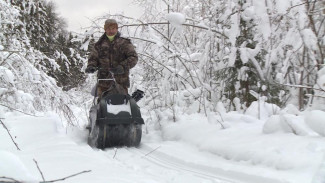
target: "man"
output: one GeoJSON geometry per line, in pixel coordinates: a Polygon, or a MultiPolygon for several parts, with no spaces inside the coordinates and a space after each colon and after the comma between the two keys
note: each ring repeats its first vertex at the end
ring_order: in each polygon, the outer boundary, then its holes
{"type": "MultiPolygon", "coordinates": [[[[129,39],[121,37],[116,20],[112,19],[106,19],[104,27],[105,32],[99,39],[95,44],[90,54],[88,61],[88,65],[86,69],[86,73],[94,73],[98,68],[98,79],[107,79],[111,78],[110,70],[115,72],[115,79],[118,84],[117,87],[121,87],[124,94],[128,94],[128,88],[130,87],[129,74],[129,70],[135,66],[138,60],[138,56],[135,50],[133,45],[129,39]]],[[[97,96],[101,97],[104,92],[112,87],[113,83],[110,81],[106,81],[100,80],[97,86],[97,96]]]]}

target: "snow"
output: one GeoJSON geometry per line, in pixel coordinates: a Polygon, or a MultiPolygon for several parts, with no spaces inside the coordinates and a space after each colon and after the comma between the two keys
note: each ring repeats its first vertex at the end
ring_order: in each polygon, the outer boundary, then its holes
{"type": "MultiPolygon", "coordinates": [[[[262,173],[259,175],[269,174],[284,180],[291,182],[311,182],[313,175],[323,160],[324,150],[325,144],[322,138],[313,139],[314,133],[306,137],[296,136],[292,133],[286,134],[279,134],[279,133],[264,135],[261,132],[264,122],[255,118],[240,114],[232,113],[223,115],[224,123],[231,127],[220,131],[221,125],[208,123],[199,115],[195,115],[183,116],[179,122],[171,124],[163,128],[163,132],[164,139],[183,142],[193,145],[201,151],[212,153],[217,156],[210,160],[221,158],[224,161],[237,162],[238,164],[232,168],[240,172],[250,173],[254,170],[262,173]],[[261,170],[266,167],[270,168],[265,172],[261,170]],[[320,152],[317,156],[315,152],[320,152]],[[280,174],[286,174],[281,177],[280,174]],[[309,169],[304,169],[309,166],[309,169]],[[313,166],[314,163],[318,165],[313,166]]],[[[294,122],[294,116],[288,116],[294,122]]],[[[300,123],[303,123],[303,119],[300,115],[300,123]]],[[[302,125],[298,123],[297,126],[302,125]]]]}
{"type": "Polygon", "coordinates": [[[15,77],[13,73],[8,69],[2,66],[0,66],[0,77],[3,77],[5,81],[10,83],[13,84],[14,84],[15,77]]]}
{"type": "Polygon", "coordinates": [[[163,46],[163,42],[162,41],[156,34],[154,30],[154,29],[151,28],[151,26],[148,26],[148,36],[150,37],[150,41],[156,42],[155,43],[159,46],[163,46]]]}
{"type": "Polygon", "coordinates": [[[278,11],[279,13],[283,14],[287,13],[287,8],[290,7],[290,3],[292,2],[288,1],[277,0],[277,4],[276,2],[275,5],[277,7],[275,7],[278,11]]]}
{"type": "Polygon", "coordinates": [[[32,176],[24,164],[18,156],[8,151],[5,151],[1,150],[0,153],[0,163],[1,161],[0,167],[0,171],[2,175],[6,175],[8,177],[14,177],[19,180],[30,181],[36,181],[38,180],[32,177],[32,176]]]}
{"type": "Polygon", "coordinates": [[[232,66],[234,66],[236,58],[236,54],[237,48],[236,47],[232,47],[230,51],[231,51],[229,55],[229,61],[228,65],[231,67],[232,66]]]}
{"type": "Polygon", "coordinates": [[[185,15],[184,15],[181,13],[176,12],[172,12],[166,15],[166,18],[172,25],[177,26],[181,26],[184,22],[185,24],[185,15]]]}
{"type": "Polygon", "coordinates": [[[250,60],[253,64],[262,80],[264,80],[264,75],[260,65],[256,59],[255,60],[255,56],[259,53],[261,49],[260,45],[257,45],[255,49],[251,49],[246,47],[247,42],[245,42],[241,45],[240,52],[240,56],[241,60],[243,63],[247,63],[250,60]]]}
{"type": "Polygon", "coordinates": [[[319,77],[317,83],[320,88],[324,90],[325,90],[325,75],[321,75],[323,76],[320,76],[320,79],[319,77]]]}
{"type": "Polygon", "coordinates": [[[306,112],[305,120],[306,124],[308,124],[309,127],[319,134],[323,136],[325,136],[325,113],[324,111],[316,110],[312,110],[314,111],[310,111],[306,112]]]}
{"type": "Polygon", "coordinates": [[[182,24],[184,24],[186,19],[184,14],[177,12],[171,12],[166,15],[166,18],[172,26],[173,27],[176,29],[177,33],[181,34],[182,32],[182,24]]]}
{"type": "Polygon", "coordinates": [[[110,113],[111,113],[115,115],[122,111],[127,112],[130,114],[131,114],[131,110],[130,105],[128,102],[127,104],[117,105],[111,105],[107,104],[107,112],[110,113]]]}
{"type": "Polygon", "coordinates": [[[0,88],[0,95],[4,95],[3,94],[8,91],[8,89],[6,88],[0,88]]]}
{"type": "Polygon", "coordinates": [[[245,114],[248,115],[252,116],[256,118],[261,118],[259,119],[265,120],[269,118],[271,116],[279,113],[280,112],[280,108],[277,106],[276,105],[267,103],[262,100],[260,100],[252,103],[250,107],[246,110],[245,114]]]}
{"type": "MultiPolygon", "coordinates": [[[[270,64],[277,64],[276,78],[281,84],[286,84],[286,75],[292,75],[293,79],[299,81],[301,76],[289,71],[291,67],[299,66],[298,56],[304,53],[315,63],[317,52],[317,37],[310,27],[305,7],[300,0],[283,1],[279,0],[252,0],[239,7],[236,1],[219,2],[226,7],[213,4],[210,8],[201,8],[202,2],[191,2],[182,10],[182,5],[171,6],[173,13],[159,12],[146,11],[146,17],[152,17],[152,22],[163,22],[165,18],[179,34],[171,33],[168,45],[172,53],[165,55],[164,46],[167,42],[161,34],[165,34],[166,29],[153,25],[141,30],[144,34],[134,34],[147,41],[157,43],[151,47],[138,43],[137,50],[155,62],[146,63],[150,69],[142,68],[140,73],[146,76],[133,75],[140,81],[149,80],[154,89],[147,86],[135,86],[151,92],[141,108],[144,120],[142,144],[139,148],[116,147],[103,150],[93,149],[87,145],[88,131],[83,128],[87,125],[88,104],[92,101],[82,98],[82,106],[70,108],[73,102],[69,97],[78,100],[74,93],[66,95],[56,87],[56,80],[46,75],[37,60],[48,60],[53,69],[61,69],[56,60],[32,53],[37,51],[31,49],[28,58],[10,56],[6,51],[1,52],[0,80],[2,84],[0,88],[1,104],[9,104],[21,111],[9,112],[8,108],[0,106],[0,134],[0,182],[11,178],[24,182],[41,182],[42,178],[37,165],[47,181],[58,179],[81,173],[62,182],[91,182],[98,183],[107,182],[176,183],[180,182],[195,183],[325,183],[325,120],[324,91],[316,89],[325,89],[325,68],[319,70],[313,93],[315,97],[312,106],[304,111],[297,110],[297,89],[293,88],[289,91],[293,99],[287,100],[285,90],[279,92],[279,99],[288,101],[285,109],[265,102],[267,98],[252,90],[248,92],[257,99],[247,108],[238,96],[232,102],[233,106],[226,108],[221,100],[208,101],[204,99],[209,91],[211,95],[225,89],[212,86],[215,77],[207,77],[201,70],[209,69],[213,72],[234,66],[238,50],[243,63],[251,62],[262,80],[269,79],[266,70],[271,69],[270,64]],[[248,48],[245,41],[239,48],[236,44],[240,31],[240,18],[249,23],[256,24],[253,41],[259,42],[254,49],[248,48]],[[189,81],[189,74],[193,75],[195,88],[190,87],[191,83],[178,84],[175,73],[186,78],[180,82],[189,81]],[[74,126],[68,123],[62,114],[63,110],[70,115],[74,114],[77,122],[74,126]],[[264,66],[256,58],[264,50],[268,52],[269,59],[264,66]],[[185,28],[186,17],[194,25],[205,27],[208,31],[185,28]],[[22,112],[34,113],[41,108],[52,108],[55,112],[45,112],[34,116],[22,114],[22,112]],[[179,56],[193,62],[182,63],[188,70],[180,69],[180,63],[173,58],[179,56]],[[216,30],[227,35],[229,39],[216,39],[211,30],[216,30]],[[151,67],[164,75],[163,81],[151,76],[151,67]],[[216,53],[209,48],[213,43],[225,48],[216,53]],[[174,72],[170,74],[166,69],[154,66],[160,64],[174,72]],[[196,31],[194,36],[187,36],[189,30],[196,31]],[[209,60],[215,60],[217,64],[209,66],[209,60]],[[12,140],[22,149],[18,150],[12,140]],[[227,112],[232,107],[237,111],[227,112]],[[151,94],[158,91],[161,96],[151,94]],[[145,51],[141,52],[141,47],[145,47],[145,51]],[[215,20],[218,25],[212,25],[215,20]]],[[[1,1],[4,12],[0,21],[3,25],[10,24],[14,27],[21,25],[25,27],[24,22],[18,21],[19,10],[10,6],[9,2],[1,1]]],[[[25,50],[31,40],[26,39],[26,46],[22,45],[26,35],[22,35],[19,39],[13,38],[9,45],[0,45],[1,50],[8,46],[14,50],[25,50]]],[[[107,106],[108,112],[116,114],[121,111],[130,112],[130,105],[114,106],[107,106]]],[[[235,88],[240,95],[240,80],[249,80],[246,67],[242,67],[235,88]]],[[[68,66],[70,61],[58,51],[54,50],[57,54],[68,66]]],[[[87,50],[90,43],[90,38],[81,45],[80,49],[87,50]]],[[[93,36],[97,29],[93,28],[85,36],[93,36]]],[[[0,33],[1,39],[6,35],[13,31],[5,29],[5,33],[0,33]]],[[[96,115],[96,107],[92,107],[91,119],[96,115]]],[[[273,89],[261,84],[263,91],[273,89]]],[[[146,4],[154,8],[156,2],[146,4]]],[[[149,20],[144,16],[143,23],[149,20]]]]}
{"type": "MultiPolygon", "coordinates": [[[[85,121],[78,127],[66,126],[58,115],[54,113],[47,113],[41,117],[28,116],[14,112],[5,113],[2,120],[9,130],[21,150],[17,150],[4,128],[0,128],[0,176],[3,176],[25,181],[42,181],[34,160],[37,162],[47,181],[61,178],[84,171],[90,171],[65,180],[64,182],[151,182],[185,182],[194,183],[198,182],[217,183],[265,183],[322,183],[325,172],[325,139],[318,134],[324,135],[325,112],[315,110],[307,113],[297,113],[293,105],[281,110],[270,104],[256,102],[243,114],[239,112],[226,112],[222,104],[218,104],[219,113],[209,113],[208,117],[198,113],[186,113],[178,117],[178,122],[171,122],[168,113],[161,112],[160,122],[152,122],[145,125],[147,133],[143,133],[142,144],[139,148],[116,147],[103,150],[93,149],[86,144],[87,131],[82,128],[87,123],[86,116],[79,115],[80,121],[85,121]],[[261,107],[261,119],[258,119],[257,106],[261,107]]],[[[144,115],[145,121],[149,116],[144,115]]]]}
{"type": "Polygon", "coordinates": [[[301,31],[303,40],[304,40],[305,44],[308,48],[312,50],[316,50],[318,48],[314,45],[317,45],[317,38],[311,29],[305,29],[301,31]]]}
{"type": "MultiPolygon", "coordinates": [[[[262,23],[258,23],[257,27],[259,28],[261,33],[262,33],[264,39],[268,40],[270,36],[272,31],[270,25],[270,21],[268,13],[269,10],[268,9],[271,3],[266,3],[263,1],[256,0],[254,1],[255,13],[256,13],[255,16],[256,22],[264,22],[262,23]],[[268,6],[265,5],[268,4],[268,6]]],[[[254,16],[254,14],[251,15],[254,16]]]]}
{"type": "Polygon", "coordinates": [[[316,90],[315,92],[315,96],[318,96],[317,99],[314,104],[313,103],[312,109],[316,109],[324,111],[325,109],[325,104],[324,106],[325,101],[325,97],[324,99],[325,93],[324,91],[325,87],[325,67],[324,67],[317,72],[318,78],[317,82],[314,87],[317,89],[323,89],[321,90],[316,90]]]}
{"type": "Polygon", "coordinates": [[[250,6],[250,7],[244,9],[244,10],[241,16],[243,19],[243,20],[248,21],[254,18],[255,14],[254,6],[250,6]]]}
{"type": "Polygon", "coordinates": [[[304,136],[308,134],[312,135],[315,134],[313,131],[305,127],[306,126],[303,121],[303,119],[296,117],[297,116],[286,114],[288,115],[274,115],[269,118],[265,123],[263,127],[263,133],[269,134],[272,133],[292,133],[298,135],[304,136]]]}
{"type": "Polygon", "coordinates": [[[89,38],[86,42],[81,45],[80,49],[83,50],[88,50],[89,45],[90,41],[90,40],[89,38]]]}

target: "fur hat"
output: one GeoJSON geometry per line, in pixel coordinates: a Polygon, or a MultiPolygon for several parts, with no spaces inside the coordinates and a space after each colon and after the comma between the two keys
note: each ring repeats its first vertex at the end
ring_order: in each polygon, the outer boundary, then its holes
{"type": "Polygon", "coordinates": [[[114,19],[108,19],[105,21],[104,30],[105,30],[111,25],[116,25],[117,29],[118,27],[118,25],[116,20],[114,19]]]}

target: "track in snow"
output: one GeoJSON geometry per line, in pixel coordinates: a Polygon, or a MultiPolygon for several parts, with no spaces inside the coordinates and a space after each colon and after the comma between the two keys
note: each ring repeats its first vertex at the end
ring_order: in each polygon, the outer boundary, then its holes
{"type": "MultiPolygon", "coordinates": [[[[128,152],[138,159],[137,163],[142,164],[146,164],[147,168],[154,170],[150,173],[159,174],[161,171],[166,170],[191,178],[195,177],[198,180],[193,180],[193,182],[216,183],[276,183],[285,183],[278,180],[260,176],[258,175],[251,175],[241,172],[237,172],[220,168],[216,166],[209,165],[205,164],[201,164],[200,162],[190,161],[178,155],[173,154],[173,150],[169,147],[171,151],[167,153],[159,150],[163,145],[164,147],[164,142],[162,142],[161,146],[157,144],[157,146],[152,146],[142,143],[139,148],[125,148],[128,152]]],[[[176,145],[178,144],[176,141],[174,149],[178,148],[178,152],[181,149],[176,145]]],[[[183,154],[187,157],[187,153],[192,153],[184,150],[183,154]]],[[[201,156],[198,153],[197,156],[201,156]]]]}
{"type": "Polygon", "coordinates": [[[239,183],[229,179],[223,178],[219,176],[215,173],[211,167],[206,167],[201,165],[195,165],[170,156],[166,154],[159,152],[154,152],[155,150],[150,147],[143,144],[142,144],[141,148],[138,148],[130,149],[130,151],[139,154],[144,159],[158,166],[163,167],[167,169],[171,169],[175,171],[184,173],[185,174],[190,174],[192,175],[214,183],[239,183]]]}

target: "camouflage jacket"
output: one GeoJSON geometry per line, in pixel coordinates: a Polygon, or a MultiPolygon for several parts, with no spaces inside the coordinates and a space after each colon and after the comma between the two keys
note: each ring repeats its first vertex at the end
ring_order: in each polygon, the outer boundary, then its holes
{"type": "Polygon", "coordinates": [[[103,79],[109,77],[109,73],[106,71],[110,68],[114,68],[118,65],[122,65],[124,69],[124,74],[119,75],[115,75],[116,82],[120,84],[125,87],[130,87],[129,74],[129,70],[135,66],[138,60],[138,56],[135,50],[133,45],[130,40],[126,38],[120,37],[119,31],[112,42],[107,38],[106,34],[103,34],[95,44],[92,49],[88,61],[88,67],[91,66],[98,67],[99,71],[98,72],[98,78],[103,79]]]}

